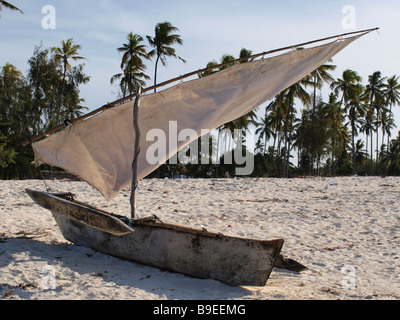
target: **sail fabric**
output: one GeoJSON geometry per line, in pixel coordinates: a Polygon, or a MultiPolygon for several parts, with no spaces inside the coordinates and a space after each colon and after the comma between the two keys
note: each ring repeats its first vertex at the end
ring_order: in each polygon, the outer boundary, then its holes
{"type": "MultiPolygon", "coordinates": [[[[143,95],[140,100],[139,118],[140,136],[140,153],[138,159],[138,179],[144,178],[191,141],[200,136],[203,130],[212,130],[244,115],[271,99],[277,94],[308,75],[360,36],[361,35],[306,49],[292,51],[269,58],[235,65],[205,77],[181,83],[175,86],[156,93],[143,95]],[[159,129],[166,133],[166,154],[159,163],[149,163],[146,150],[157,142],[146,134],[152,129],[159,129]],[[176,121],[177,132],[187,128],[195,129],[197,136],[185,141],[173,141],[175,137],[169,136],[170,121],[176,121]]],[[[111,201],[120,191],[131,184],[135,135],[133,127],[133,110],[134,100],[116,107],[108,109],[93,117],[78,123],[31,145],[37,159],[50,165],[62,168],[76,175],[98,189],[107,201],[111,201]]]]}

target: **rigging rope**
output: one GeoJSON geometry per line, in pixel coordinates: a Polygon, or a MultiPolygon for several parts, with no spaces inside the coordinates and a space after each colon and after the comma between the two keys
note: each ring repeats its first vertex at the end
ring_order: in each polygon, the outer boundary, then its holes
{"type": "Polygon", "coordinates": [[[42,178],[42,180],[45,186],[46,190],[46,192],[53,192],[53,191],[46,181],[46,179],[44,177],[41,169],[39,165],[39,171],[42,178]]]}

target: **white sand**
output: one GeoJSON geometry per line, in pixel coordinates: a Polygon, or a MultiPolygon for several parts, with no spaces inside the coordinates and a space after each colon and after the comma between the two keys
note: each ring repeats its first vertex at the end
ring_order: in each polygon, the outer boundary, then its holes
{"type": "MultiPolygon", "coordinates": [[[[156,215],[163,220],[237,236],[264,239],[284,238],[285,242],[282,253],[308,266],[309,270],[300,273],[274,268],[266,287],[232,287],[213,280],[202,280],[119,259],[71,244],[63,238],[50,212],[34,204],[24,191],[25,188],[44,190],[43,181],[0,181],[0,299],[200,299],[400,299],[400,178],[388,177],[350,177],[342,178],[271,179],[172,180],[144,180],[139,184],[138,209],[141,216],[156,215]],[[55,277],[43,272],[45,266],[52,266],[55,277]]],[[[83,182],[49,181],[50,186],[56,191],[69,191],[77,194],[77,199],[126,216],[129,212],[129,190],[125,190],[116,200],[108,204],[94,189],[83,182]]]]}

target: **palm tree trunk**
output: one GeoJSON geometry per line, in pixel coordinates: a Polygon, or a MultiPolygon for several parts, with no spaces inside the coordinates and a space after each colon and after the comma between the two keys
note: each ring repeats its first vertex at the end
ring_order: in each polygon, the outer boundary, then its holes
{"type": "Polygon", "coordinates": [[[332,160],[331,167],[331,172],[332,176],[335,176],[335,153],[336,139],[334,136],[332,140],[332,144],[331,149],[332,147],[331,154],[331,162],[332,160]]]}
{"type": "Polygon", "coordinates": [[[379,159],[379,146],[378,148],[379,140],[378,128],[377,126],[376,135],[376,173],[379,174],[378,171],[379,165],[378,167],[379,159]]]}
{"type": "MultiPolygon", "coordinates": [[[[389,156],[389,149],[390,139],[390,135],[388,132],[387,143],[387,153],[389,156]]],[[[390,102],[390,108],[389,117],[389,121],[391,120],[392,112],[392,105],[390,102]]]]}
{"type": "Polygon", "coordinates": [[[59,123],[60,115],[62,110],[63,104],[65,84],[66,72],[66,64],[64,64],[64,69],[62,83],[61,94],[60,103],[57,114],[56,123],[55,125],[58,125],[59,123]]]}
{"type": "MultiPolygon", "coordinates": [[[[236,177],[236,172],[237,166],[235,158],[233,162],[234,164],[233,173],[233,177],[236,177]]],[[[242,122],[240,117],[238,120],[238,129],[240,130],[242,130],[242,122]]],[[[242,141],[238,142],[236,142],[240,145],[238,146],[242,146],[242,141]]],[[[242,139],[242,137],[240,134],[239,139],[242,139]]],[[[242,150],[239,151],[242,152],[242,150]]],[[[243,131],[239,131],[241,132],[243,131]]]]}
{"type": "Polygon", "coordinates": [[[371,133],[370,143],[371,155],[371,177],[373,174],[373,141],[372,130],[371,133]]]}
{"type": "Polygon", "coordinates": [[[277,156],[280,157],[281,155],[281,144],[283,135],[282,132],[280,132],[278,137],[277,146],[277,156]]]}
{"type": "MultiPolygon", "coordinates": [[[[381,146],[385,145],[384,144],[385,136],[385,132],[383,129],[382,134],[382,141],[381,146]]],[[[380,173],[381,171],[381,166],[380,168],[380,173]]]]}
{"type": "Polygon", "coordinates": [[[290,105],[290,124],[289,129],[288,144],[287,153],[286,170],[285,175],[288,179],[289,175],[290,157],[290,152],[292,136],[292,131],[294,110],[294,105],[292,102],[290,105]]]}
{"type": "Polygon", "coordinates": [[[386,148],[387,154],[389,154],[389,150],[390,140],[390,136],[388,133],[387,140],[387,147],[386,148]]]}
{"type": "Polygon", "coordinates": [[[276,142],[277,134],[277,130],[275,130],[274,138],[273,142],[272,151],[272,156],[274,153],[276,142]]]}
{"type": "Polygon", "coordinates": [[[355,126],[354,119],[353,119],[351,124],[352,128],[352,150],[353,166],[353,170],[355,174],[356,172],[356,160],[355,143],[355,126]]]}
{"type": "Polygon", "coordinates": [[[133,58],[131,53],[131,58],[130,58],[131,63],[129,63],[128,74],[127,81],[128,91],[130,95],[134,93],[135,90],[133,81],[132,72],[132,64],[133,58]]]}
{"type": "Polygon", "coordinates": [[[288,112],[285,123],[284,128],[284,146],[283,163],[283,169],[282,176],[285,177],[286,169],[287,152],[287,148],[288,132],[288,116],[289,112],[288,112]]]}
{"type": "Polygon", "coordinates": [[[219,158],[220,141],[220,131],[221,127],[218,127],[217,142],[216,159],[216,178],[218,178],[218,174],[219,158]]]}
{"type": "MultiPolygon", "coordinates": [[[[314,84],[313,101],[312,117],[311,126],[312,126],[311,128],[312,132],[314,132],[315,120],[316,99],[317,82],[317,78],[315,75],[314,80],[314,84]]],[[[311,154],[311,175],[313,175],[314,167],[314,154],[311,154]]]]}
{"type": "Polygon", "coordinates": [[[315,75],[314,80],[314,84],[313,101],[312,118],[312,123],[313,125],[315,115],[316,103],[316,96],[317,82],[317,78],[315,75]]]}
{"type": "MultiPolygon", "coordinates": [[[[155,65],[155,69],[154,82],[154,86],[156,86],[157,82],[157,71],[159,59],[160,59],[160,55],[157,55],[157,57],[155,65]]],[[[156,88],[154,88],[154,93],[156,93],[156,88]]]]}
{"type": "Polygon", "coordinates": [[[264,156],[266,154],[266,150],[267,140],[267,136],[265,133],[264,138],[264,156]]]}
{"type": "Polygon", "coordinates": [[[369,134],[367,133],[367,129],[366,131],[366,142],[365,146],[366,154],[366,159],[368,159],[368,142],[369,134]]]}

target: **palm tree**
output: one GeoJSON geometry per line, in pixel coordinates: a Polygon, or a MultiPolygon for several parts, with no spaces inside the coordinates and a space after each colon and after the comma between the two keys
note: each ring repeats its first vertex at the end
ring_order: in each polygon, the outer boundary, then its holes
{"type": "MultiPolygon", "coordinates": [[[[179,31],[179,29],[175,27],[169,22],[163,22],[157,24],[155,28],[155,37],[146,36],[149,43],[154,49],[147,54],[151,57],[156,56],[154,82],[155,87],[157,83],[157,74],[158,64],[160,60],[165,67],[166,65],[166,57],[172,57],[177,58],[184,62],[186,62],[184,59],[176,55],[175,49],[171,46],[177,43],[182,46],[183,42],[179,34],[172,34],[172,32],[179,31]]],[[[156,88],[154,88],[154,92],[156,92],[156,88]]]]}
{"type": "MultiPolygon", "coordinates": [[[[399,105],[400,103],[400,88],[399,77],[395,76],[393,76],[387,79],[387,81],[385,85],[384,94],[388,104],[389,104],[389,115],[392,116],[392,106],[395,105],[399,105]]],[[[389,143],[390,135],[388,135],[387,144],[387,151],[389,154],[389,143]]]]}
{"type": "MultiPolygon", "coordinates": [[[[252,55],[252,51],[250,50],[248,50],[244,48],[242,48],[239,55],[239,59],[250,57],[252,55]]],[[[243,59],[245,60],[241,60],[240,63],[244,63],[252,61],[254,59],[243,59]]]]}
{"type": "MultiPolygon", "coordinates": [[[[228,132],[233,133],[236,128],[242,130],[242,135],[245,136],[246,131],[250,124],[256,124],[256,120],[257,116],[255,111],[253,110],[248,113],[237,119],[223,125],[217,130],[227,129],[225,132],[225,152],[229,151],[231,147],[232,135],[229,139],[229,146],[227,142],[228,138],[228,132]]],[[[212,70],[199,74],[199,78],[228,68],[234,65],[235,57],[229,54],[223,54],[220,60],[220,64],[222,64],[217,71],[212,70]]],[[[248,57],[252,55],[252,51],[242,48],[240,52],[239,58],[244,58],[248,57]]],[[[218,65],[215,61],[210,61],[207,65],[207,67],[210,67],[218,65]]],[[[251,60],[249,59],[245,59],[240,62],[245,63],[251,60]]]]}
{"type": "Polygon", "coordinates": [[[285,113],[284,96],[283,92],[276,95],[274,100],[266,107],[266,113],[270,111],[271,117],[271,126],[274,131],[274,136],[273,149],[274,151],[276,143],[277,141],[277,155],[280,156],[280,149],[282,134],[284,130],[284,126],[283,121],[285,113]],[[275,140],[277,140],[278,137],[278,141],[275,140]]]}
{"type": "MultiPolygon", "coordinates": [[[[382,141],[381,145],[384,145],[385,135],[386,133],[388,136],[388,143],[389,145],[389,140],[391,136],[391,130],[395,128],[396,128],[392,115],[390,111],[386,109],[386,111],[382,112],[380,118],[380,125],[382,129],[382,141]]],[[[387,152],[388,150],[388,146],[386,146],[387,148],[387,152]]]]}
{"type": "Polygon", "coordinates": [[[257,128],[255,132],[259,137],[258,141],[257,142],[260,146],[263,139],[263,153],[265,154],[267,150],[267,141],[272,137],[274,133],[273,129],[272,124],[274,120],[271,112],[266,112],[264,117],[260,120],[262,121],[256,123],[257,128]]]}
{"type": "MultiPolygon", "coordinates": [[[[306,174],[311,174],[313,165],[313,160],[312,160],[314,152],[312,144],[316,142],[316,137],[313,133],[313,127],[312,123],[317,119],[312,120],[312,111],[305,108],[301,110],[301,119],[297,122],[296,127],[295,141],[293,145],[297,147],[298,153],[298,168],[302,170],[306,174]]],[[[319,131],[319,137],[321,132],[319,131]]]]}
{"type": "MultiPolygon", "coordinates": [[[[256,125],[257,121],[257,115],[254,109],[248,113],[237,119],[237,129],[241,129],[243,131],[243,135],[245,135],[245,132],[251,124],[256,125]]],[[[239,55],[239,58],[246,58],[251,56],[253,51],[242,48],[239,55]]],[[[229,55],[224,55],[222,58],[222,63],[231,61],[236,59],[233,56],[229,55]]],[[[252,60],[250,59],[245,59],[240,62],[241,63],[246,63],[252,60]]],[[[231,66],[235,63],[233,63],[227,66],[231,66]]]]}
{"type": "MultiPolygon", "coordinates": [[[[314,126],[314,122],[315,118],[317,101],[317,89],[321,90],[324,83],[328,84],[333,82],[334,80],[333,76],[328,72],[336,70],[336,65],[330,64],[323,64],[311,73],[307,78],[313,88],[313,98],[311,118],[312,122],[311,125],[314,126]]],[[[312,158],[311,163],[315,162],[312,158]]],[[[332,58],[328,62],[332,62],[332,58]]]]}
{"type": "Polygon", "coordinates": [[[143,69],[137,70],[135,66],[131,66],[129,65],[120,73],[113,75],[110,80],[110,84],[114,84],[115,81],[120,80],[119,86],[121,91],[122,97],[124,98],[128,95],[134,94],[136,90],[136,83],[140,84],[142,87],[146,85],[145,80],[149,80],[151,78],[143,72],[143,69]]]}
{"type": "MultiPolygon", "coordinates": [[[[6,121],[10,118],[9,113],[13,109],[12,105],[13,97],[15,97],[15,93],[18,89],[18,84],[22,82],[22,78],[23,76],[21,72],[13,65],[7,62],[0,70],[0,88],[1,92],[0,97],[0,122],[6,121]],[[7,106],[7,108],[1,107],[3,106],[7,106]]],[[[3,133],[0,127],[0,134],[3,133]]]]}
{"type": "MultiPolygon", "coordinates": [[[[358,73],[352,70],[348,69],[342,73],[342,79],[338,78],[337,80],[332,82],[330,86],[336,96],[338,96],[341,92],[341,97],[339,101],[337,116],[340,117],[342,116],[342,107],[346,105],[351,98],[351,97],[355,95],[355,91],[357,91],[357,86],[362,80],[358,73]]],[[[335,122],[338,126],[340,123],[339,118],[335,122]]],[[[332,159],[332,165],[336,162],[332,159]]],[[[336,144],[337,142],[340,140],[336,140],[336,144]]],[[[335,153],[331,154],[335,156],[335,153]]],[[[339,127],[336,128],[339,130],[339,127]]]]}
{"type": "MultiPolygon", "coordinates": [[[[246,131],[249,127],[251,125],[256,125],[257,123],[257,118],[258,118],[256,113],[254,109],[246,114],[234,121],[233,122],[233,126],[242,131],[242,136],[245,137],[246,133],[246,131]]],[[[242,48],[239,54],[239,58],[241,59],[249,57],[252,55],[252,51],[244,48],[242,48]]],[[[235,60],[234,56],[230,55],[223,55],[221,62],[222,63],[223,63],[235,60]]],[[[246,63],[252,60],[252,59],[248,58],[250,59],[245,59],[240,61],[240,63],[246,63]]],[[[232,62],[233,63],[223,67],[219,68],[221,70],[231,66],[235,64],[232,62]]],[[[235,173],[236,169],[235,171],[234,169],[234,175],[235,173]]],[[[235,165],[236,167],[236,162],[235,165]]]]}
{"type": "MultiPolygon", "coordinates": [[[[379,154],[378,137],[379,137],[377,128],[380,126],[379,121],[383,106],[385,102],[384,95],[383,91],[385,86],[383,81],[387,78],[381,78],[381,71],[377,71],[370,75],[368,79],[368,83],[366,87],[366,94],[369,98],[369,107],[374,110],[375,110],[376,114],[376,123],[375,121],[376,127],[376,162],[379,158],[379,154]]],[[[372,149],[371,152],[372,154],[372,149]]]]}
{"type": "Polygon", "coordinates": [[[287,108],[286,111],[285,125],[284,129],[285,139],[285,147],[284,168],[284,177],[288,177],[289,173],[289,162],[291,146],[293,129],[293,121],[294,115],[296,111],[294,107],[295,103],[295,99],[299,99],[303,104],[308,105],[311,103],[311,98],[307,91],[306,91],[304,87],[311,84],[308,79],[309,78],[305,78],[294,84],[285,90],[284,89],[285,94],[284,94],[286,102],[285,104],[287,108]]]}
{"type": "Polygon", "coordinates": [[[111,84],[120,79],[120,89],[124,98],[128,93],[133,94],[136,89],[136,83],[138,83],[142,86],[145,86],[145,81],[142,79],[149,79],[151,78],[142,72],[146,69],[146,67],[143,62],[142,58],[149,59],[151,58],[147,55],[146,46],[140,43],[144,40],[140,35],[134,34],[130,32],[127,37],[128,42],[121,47],[117,48],[117,52],[123,53],[121,65],[121,70],[124,72],[114,75],[110,80],[111,84]]]}
{"type": "MultiPolygon", "coordinates": [[[[323,64],[315,70],[309,75],[310,81],[312,81],[314,90],[313,97],[313,102],[312,117],[314,118],[315,111],[316,105],[316,91],[318,88],[320,91],[324,83],[331,83],[335,80],[334,79],[330,73],[328,72],[336,70],[337,65],[327,64],[323,64]]],[[[332,62],[332,59],[330,59],[329,62],[332,62]]]]}
{"type": "MultiPolygon", "coordinates": [[[[370,147],[371,156],[370,157],[371,171],[370,171],[372,176],[373,172],[373,142],[372,135],[374,130],[374,126],[375,120],[374,110],[368,106],[366,106],[366,115],[362,122],[361,131],[366,133],[366,149],[368,146],[368,140],[369,136],[371,136],[370,147]]],[[[368,154],[368,149],[367,152],[368,154]]]]}
{"type": "MultiPolygon", "coordinates": [[[[227,54],[223,54],[221,58],[219,63],[215,60],[209,61],[206,67],[208,70],[198,74],[199,79],[210,75],[234,65],[234,61],[232,64],[228,64],[223,66],[219,66],[219,64],[224,64],[235,60],[234,56],[227,54]],[[208,69],[212,67],[216,67],[213,69],[208,69]]],[[[216,177],[218,177],[218,167],[220,143],[220,132],[226,129],[225,133],[224,142],[224,153],[226,153],[230,147],[231,137],[229,137],[229,148],[227,143],[228,139],[228,131],[233,132],[233,130],[238,128],[238,120],[234,120],[221,126],[217,128],[218,133],[217,140],[217,146],[216,155],[218,160],[216,164],[216,177]]]]}
{"type": "Polygon", "coordinates": [[[2,0],[0,0],[0,12],[3,8],[3,7],[14,11],[18,11],[23,14],[23,10],[22,12],[20,9],[6,1],[2,0]]]}
{"type": "Polygon", "coordinates": [[[82,98],[79,98],[76,105],[67,107],[65,111],[66,116],[68,116],[68,119],[73,119],[81,117],[88,109],[88,108],[80,104],[83,102],[85,102],[86,101],[82,98]],[[84,110],[86,111],[81,111],[84,110]]]}
{"type": "Polygon", "coordinates": [[[351,126],[352,146],[352,150],[353,170],[356,170],[356,149],[355,138],[357,135],[357,128],[359,128],[360,120],[364,115],[366,111],[365,100],[363,97],[364,88],[361,84],[357,84],[352,92],[348,102],[345,107],[349,120],[351,126]]]}
{"type": "Polygon", "coordinates": [[[114,81],[120,80],[119,87],[121,92],[122,98],[125,98],[128,94],[128,85],[129,81],[128,70],[124,70],[122,71],[124,72],[113,75],[110,79],[110,84],[112,85],[116,82],[114,81]]]}
{"type": "MultiPolygon", "coordinates": [[[[221,58],[219,64],[215,59],[207,63],[206,69],[210,69],[205,71],[204,72],[198,73],[198,77],[201,78],[212,74],[225,69],[235,64],[234,59],[235,61],[235,56],[228,54],[223,54],[221,58]],[[213,70],[209,68],[215,67],[213,70]],[[221,64],[223,66],[218,66],[221,64]],[[231,62],[233,63],[228,63],[231,62]]],[[[241,54],[244,50],[246,49],[242,49],[241,54]]]]}
{"type": "Polygon", "coordinates": [[[343,117],[343,113],[340,107],[340,103],[337,96],[333,91],[329,95],[328,101],[324,108],[326,111],[326,117],[329,121],[328,122],[328,134],[330,142],[331,162],[331,172],[333,176],[336,172],[336,160],[338,152],[340,149],[338,142],[340,139],[340,135],[339,133],[342,126],[343,117]]]}
{"type": "Polygon", "coordinates": [[[206,67],[209,70],[199,73],[198,76],[200,78],[210,75],[217,72],[219,71],[215,69],[209,69],[210,68],[218,65],[217,61],[213,60],[208,63],[206,67]]]}
{"type": "Polygon", "coordinates": [[[339,78],[331,83],[331,89],[333,89],[335,94],[337,94],[341,93],[342,95],[340,101],[340,107],[341,107],[347,102],[354,92],[354,90],[357,90],[357,84],[361,82],[362,80],[360,76],[355,71],[348,69],[344,71],[342,75],[342,79],[339,78]]]}
{"type": "Polygon", "coordinates": [[[355,146],[356,162],[356,164],[360,164],[360,165],[366,162],[367,158],[367,153],[364,152],[364,142],[360,139],[358,139],[355,146]]]}
{"type": "Polygon", "coordinates": [[[64,91],[65,87],[66,77],[67,71],[71,70],[71,66],[69,62],[69,58],[75,61],[80,60],[85,58],[78,55],[78,51],[82,47],[73,43],[73,39],[71,38],[66,41],[65,43],[64,39],[61,43],[61,47],[53,47],[52,52],[54,53],[54,57],[57,62],[62,64],[62,84],[60,102],[57,115],[56,124],[58,124],[61,111],[61,109],[63,106],[64,91]]]}
{"type": "Polygon", "coordinates": [[[2,80],[1,84],[4,89],[7,89],[8,85],[8,83],[17,81],[18,80],[22,77],[22,73],[13,65],[8,62],[3,67],[0,72],[0,76],[2,80]]]}
{"type": "Polygon", "coordinates": [[[399,174],[400,160],[400,130],[397,137],[397,138],[391,140],[390,145],[390,150],[387,155],[387,167],[391,172],[388,173],[391,174],[399,174]]]}
{"type": "Polygon", "coordinates": [[[235,64],[234,59],[235,61],[235,57],[233,55],[227,54],[223,54],[220,60],[221,62],[219,63],[224,65],[220,66],[218,70],[220,71],[228,68],[234,65],[235,64]],[[229,63],[230,62],[232,63],[229,63]]]}
{"type": "Polygon", "coordinates": [[[140,35],[134,34],[130,32],[127,37],[128,43],[125,44],[117,49],[118,52],[123,53],[121,68],[122,69],[130,63],[135,66],[139,69],[143,66],[143,62],[142,58],[150,59],[146,51],[146,46],[140,43],[144,40],[140,35]]]}

